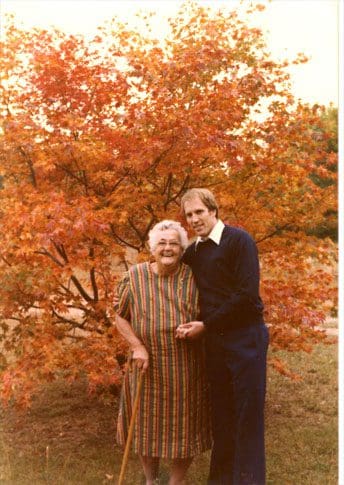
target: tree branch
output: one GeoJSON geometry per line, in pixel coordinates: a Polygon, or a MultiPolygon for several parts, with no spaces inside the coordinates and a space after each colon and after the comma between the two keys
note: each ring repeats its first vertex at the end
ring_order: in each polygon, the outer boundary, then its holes
{"type": "Polygon", "coordinates": [[[127,173],[118,180],[116,182],[113,186],[110,187],[108,192],[110,193],[110,194],[114,192],[117,188],[126,178],[129,173],[129,170],[126,170],[127,173]]]}
{"type": "Polygon", "coordinates": [[[169,190],[168,197],[164,204],[164,209],[166,210],[171,202],[176,202],[176,201],[180,196],[185,191],[188,186],[190,180],[190,176],[188,175],[187,175],[183,182],[183,183],[178,192],[173,196],[171,196],[172,183],[172,179],[171,182],[171,184],[169,190]]]}
{"type": "Polygon", "coordinates": [[[83,329],[86,322],[86,318],[82,323],[79,323],[74,320],[64,317],[56,312],[54,308],[52,308],[52,314],[62,322],[64,323],[68,323],[72,325],[74,327],[82,328],[83,329]]]}
{"type": "Polygon", "coordinates": [[[3,255],[4,254],[0,253],[0,257],[4,262],[4,263],[10,267],[12,267],[11,263],[8,261],[7,260],[3,255]]]}
{"type": "Polygon", "coordinates": [[[143,241],[143,236],[139,230],[135,225],[130,217],[128,217],[128,221],[130,226],[134,231],[140,240],[142,244],[143,241]]]}
{"type": "Polygon", "coordinates": [[[69,262],[68,257],[65,250],[63,244],[59,245],[52,240],[51,240],[56,250],[63,259],[64,259],[65,263],[67,263],[69,262]]]}
{"type": "Polygon", "coordinates": [[[37,188],[37,182],[36,175],[34,169],[33,163],[31,159],[27,154],[21,145],[19,148],[20,153],[22,154],[28,165],[29,166],[30,174],[33,186],[36,188],[37,188]]]}
{"type": "Polygon", "coordinates": [[[88,302],[92,302],[93,300],[88,294],[81,284],[77,277],[74,275],[72,275],[71,278],[72,281],[78,290],[81,296],[88,302]]]}
{"type": "Polygon", "coordinates": [[[274,236],[280,232],[287,229],[292,227],[292,223],[287,223],[284,225],[279,227],[278,225],[275,230],[272,232],[266,235],[258,240],[256,240],[256,244],[258,244],[261,242],[274,236]]]}
{"type": "Polygon", "coordinates": [[[72,291],[67,287],[60,282],[59,283],[60,287],[65,291],[64,295],[61,291],[60,295],[61,293],[64,297],[66,293],[67,294],[70,295],[74,297],[74,295],[72,291]]]}
{"type": "MultiPolygon", "coordinates": [[[[93,291],[93,298],[95,302],[98,302],[99,298],[98,289],[96,281],[95,273],[95,269],[93,266],[90,270],[90,279],[93,291]]],[[[94,249],[95,248],[91,247],[89,253],[91,259],[95,258],[94,257],[94,249]]]]}
{"type": "Polygon", "coordinates": [[[39,254],[44,255],[48,257],[58,265],[58,266],[63,267],[64,267],[64,263],[62,263],[52,254],[44,248],[42,250],[34,251],[35,254],[39,254]]]}
{"type": "Polygon", "coordinates": [[[115,231],[114,227],[112,223],[109,224],[111,231],[111,235],[112,233],[113,237],[126,246],[130,247],[138,251],[140,250],[140,246],[136,246],[126,241],[119,236],[118,235],[115,231]]]}
{"type": "Polygon", "coordinates": [[[151,172],[155,170],[155,169],[166,154],[172,149],[174,145],[174,141],[172,141],[171,145],[160,153],[155,159],[149,169],[151,172]]]}

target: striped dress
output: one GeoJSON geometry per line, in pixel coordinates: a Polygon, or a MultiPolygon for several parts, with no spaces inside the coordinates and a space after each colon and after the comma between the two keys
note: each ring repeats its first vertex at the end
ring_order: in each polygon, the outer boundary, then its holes
{"type": "MultiPolygon", "coordinates": [[[[204,363],[204,349],[202,339],[193,341],[175,339],[176,326],[198,318],[197,291],[191,269],[182,263],[177,273],[167,276],[156,275],[148,262],[134,266],[127,272],[118,287],[118,304],[116,309],[120,316],[129,321],[135,333],[145,345],[149,355],[149,366],[144,376],[139,407],[132,441],[133,451],[144,456],[167,458],[184,458],[193,456],[209,449],[211,445],[209,405],[204,363]]],[[[120,401],[117,431],[117,441],[124,446],[127,436],[133,403],[136,394],[137,372],[126,370],[120,401]]]]}

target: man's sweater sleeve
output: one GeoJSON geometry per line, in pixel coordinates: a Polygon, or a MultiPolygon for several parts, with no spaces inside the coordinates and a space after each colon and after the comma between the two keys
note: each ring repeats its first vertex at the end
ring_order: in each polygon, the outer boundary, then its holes
{"type": "Polygon", "coordinates": [[[211,315],[204,319],[204,323],[207,329],[212,330],[219,328],[225,328],[239,323],[240,317],[251,313],[256,315],[260,311],[257,306],[262,305],[259,296],[259,268],[258,253],[256,245],[254,241],[248,233],[242,233],[237,240],[234,249],[233,268],[230,269],[233,273],[234,286],[228,297],[224,299],[223,304],[215,311],[211,315]]]}

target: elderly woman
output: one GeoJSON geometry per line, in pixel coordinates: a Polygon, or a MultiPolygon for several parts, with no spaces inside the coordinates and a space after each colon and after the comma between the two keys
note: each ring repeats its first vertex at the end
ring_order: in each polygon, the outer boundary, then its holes
{"type": "Polygon", "coordinates": [[[182,483],[194,456],[211,447],[207,388],[203,358],[203,343],[198,340],[185,340],[176,338],[176,329],[180,324],[196,320],[198,315],[197,291],[191,270],[180,261],[188,242],[186,232],[178,222],[165,220],[155,225],[149,234],[149,246],[155,261],[134,265],[125,275],[118,287],[117,318],[117,328],[128,342],[131,350],[131,368],[125,374],[120,403],[117,437],[119,443],[124,445],[127,437],[133,401],[135,396],[139,371],[144,373],[143,384],[133,438],[133,451],[138,453],[143,467],[147,485],[152,484],[157,477],[160,458],[172,459],[169,485],[176,485],[182,483]]]}

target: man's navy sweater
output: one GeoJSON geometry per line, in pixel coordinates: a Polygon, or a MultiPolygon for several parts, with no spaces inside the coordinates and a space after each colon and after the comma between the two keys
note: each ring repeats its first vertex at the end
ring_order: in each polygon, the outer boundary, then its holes
{"type": "Polygon", "coordinates": [[[183,261],[192,268],[200,296],[200,304],[201,318],[208,332],[222,333],[229,330],[256,324],[263,323],[263,304],[259,294],[259,267],[258,254],[255,242],[247,232],[241,229],[225,225],[219,245],[210,239],[203,242],[194,243],[189,246],[183,256],[183,261]]]}

